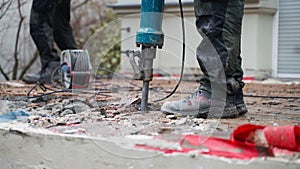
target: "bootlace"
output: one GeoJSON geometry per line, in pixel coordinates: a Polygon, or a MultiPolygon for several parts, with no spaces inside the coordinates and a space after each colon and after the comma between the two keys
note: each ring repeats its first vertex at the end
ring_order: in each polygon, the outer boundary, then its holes
{"type": "Polygon", "coordinates": [[[183,101],[186,103],[187,102],[189,102],[195,98],[199,97],[203,97],[206,98],[210,103],[210,98],[207,97],[203,95],[201,91],[197,91],[192,93],[188,96],[186,97],[185,97],[183,101]]]}
{"type": "Polygon", "coordinates": [[[199,97],[200,94],[201,96],[201,92],[199,91],[198,91],[191,93],[191,94],[186,97],[185,97],[183,101],[185,102],[189,102],[190,100],[196,98],[194,97],[199,97]]]}

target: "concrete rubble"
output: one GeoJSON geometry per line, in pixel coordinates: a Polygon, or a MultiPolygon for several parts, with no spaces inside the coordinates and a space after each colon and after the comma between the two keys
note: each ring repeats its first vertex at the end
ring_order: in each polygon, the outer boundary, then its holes
{"type": "MultiPolygon", "coordinates": [[[[300,125],[300,98],[300,85],[295,83],[270,83],[270,81],[263,83],[247,83],[245,88],[246,100],[249,112],[246,116],[236,119],[202,119],[190,117],[181,117],[173,115],[165,115],[158,110],[161,103],[150,105],[153,110],[146,114],[141,114],[138,109],[140,101],[140,91],[134,86],[125,86],[119,85],[116,91],[116,85],[108,80],[98,85],[102,89],[95,89],[86,93],[70,93],[60,92],[39,97],[27,97],[26,94],[32,86],[17,82],[1,82],[0,87],[0,114],[18,110],[23,110],[29,113],[29,117],[5,123],[0,123],[0,132],[2,136],[0,152],[0,165],[7,169],[54,169],[83,168],[87,169],[100,168],[199,168],[207,169],[212,168],[272,168],[300,168],[300,160],[299,156],[294,157],[260,158],[245,161],[205,155],[199,155],[194,153],[186,154],[175,154],[169,155],[154,151],[136,149],[134,145],[144,143],[149,145],[164,146],[175,146],[164,142],[158,142],[152,139],[157,136],[178,136],[184,134],[197,134],[228,139],[234,128],[242,124],[248,123],[253,124],[274,126],[283,125],[300,125]],[[271,96],[269,97],[254,97],[256,96],[271,96]]],[[[154,89],[149,100],[154,100],[162,96],[162,92],[153,92],[157,90],[166,91],[171,90],[175,82],[167,80],[156,80],[150,85],[154,89]]],[[[179,90],[171,99],[182,98],[198,87],[196,82],[184,82],[179,90]]],[[[38,96],[46,93],[36,88],[30,96],[38,96]]],[[[135,85],[140,85],[138,81],[135,85]]]]}

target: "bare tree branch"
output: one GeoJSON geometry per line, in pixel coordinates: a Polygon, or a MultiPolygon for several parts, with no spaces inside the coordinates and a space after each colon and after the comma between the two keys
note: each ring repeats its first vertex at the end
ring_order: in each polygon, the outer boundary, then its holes
{"type": "Polygon", "coordinates": [[[73,11],[81,7],[82,6],[83,6],[89,2],[91,0],[84,0],[84,1],[80,3],[73,7],[72,8],[71,10],[73,11]]]}
{"type": "Polygon", "coordinates": [[[27,65],[25,66],[20,74],[19,79],[22,79],[26,73],[33,64],[38,58],[39,54],[37,49],[36,49],[33,56],[27,65]]]}
{"type": "Polygon", "coordinates": [[[13,0],[9,0],[7,1],[3,1],[0,6],[0,10],[1,12],[0,17],[0,21],[9,9],[12,4],[13,0]],[[3,13],[2,11],[3,9],[3,13]]]}
{"type": "Polygon", "coordinates": [[[13,72],[12,79],[15,80],[17,79],[18,70],[19,64],[19,60],[18,55],[19,45],[20,35],[22,27],[23,22],[25,18],[22,13],[21,8],[22,7],[21,0],[18,0],[18,13],[20,18],[18,27],[16,37],[16,39],[14,53],[14,58],[15,62],[13,68],[13,72]]]}
{"type": "Polygon", "coordinates": [[[6,80],[10,80],[6,73],[4,71],[2,67],[0,65],[0,71],[2,75],[3,75],[6,80]]]}

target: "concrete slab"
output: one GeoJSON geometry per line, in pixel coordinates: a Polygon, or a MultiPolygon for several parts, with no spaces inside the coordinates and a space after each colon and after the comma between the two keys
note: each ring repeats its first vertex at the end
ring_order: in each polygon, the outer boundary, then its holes
{"type": "Polygon", "coordinates": [[[75,135],[57,134],[45,129],[30,128],[27,124],[14,122],[12,123],[0,123],[0,166],[4,169],[173,169],[177,168],[198,169],[252,169],[256,168],[273,169],[300,169],[300,160],[296,161],[291,161],[283,159],[267,158],[259,158],[248,161],[236,160],[204,155],[197,155],[192,153],[187,155],[179,154],[167,155],[159,152],[138,150],[133,147],[137,143],[142,143],[147,141],[151,141],[152,137],[139,135],[128,137],[94,137],[86,135],[75,135]]]}

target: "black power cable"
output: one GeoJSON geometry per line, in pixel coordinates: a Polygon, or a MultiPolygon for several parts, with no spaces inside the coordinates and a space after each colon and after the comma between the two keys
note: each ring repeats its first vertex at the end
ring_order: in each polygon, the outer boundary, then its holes
{"type": "MultiPolygon", "coordinates": [[[[248,94],[244,94],[244,97],[253,98],[259,98],[274,99],[296,99],[296,100],[300,99],[300,96],[285,96],[269,95],[270,96],[264,95],[258,95],[248,94]]],[[[172,93],[172,91],[164,90],[162,89],[158,90],[156,89],[160,87],[151,87],[153,88],[153,92],[158,92],[162,93],[160,92],[167,93],[172,93]]],[[[190,94],[190,92],[177,92],[177,94],[190,94]]]]}
{"type": "Polygon", "coordinates": [[[300,99],[300,97],[298,96],[272,96],[258,95],[244,94],[244,97],[258,98],[262,98],[277,99],[300,99]]]}
{"type": "MultiPolygon", "coordinates": [[[[59,73],[59,71],[60,67],[58,67],[53,73],[51,76],[51,84],[54,85],[55,88],[58,88],[58,90],[56,90],[52,88],[46,86],[42,83],[38,82],[27,92],[27,97],[30,98],[37,98],[54,94],[59,93],[70,93],[74,92],[82,94],[91,94],[96,95],[111,96],[106,93],[112,93],[112,88],[111,90],[107,89],[92,88],[82,89],[60,89],[61,86],[54,81],[54,73],[59,73]],[[48,89],[50,92],[34,96],[30,96],[31,92],[38,87],[44,92],[46,92],[48,89]]],[[[137,89],[128,88],[127,86],[126,88],[118,87],[121,88],[117,90],[122,91],[141,91],[142,89],[143,88],[133,83],[128,79],[112,71],[98,67],[97,70],[101,70],[115,75],[113,76],[115,76],[128,83],[132,86],[136,87],[137,89]]],[[[89,85],[93,83],[95,82],[90,82],[89,85]]],[[[93,70],[92,68],[91,71],[93,70]]],[[[69,83],[71,82],[66,82],[69,83]]]]}
{"type": "Polygon", "coordinates": [[[181,67],[180,78],[178,82],[172,92],[171,92],[166,96],[163,98],[156,100],[152,101],[155,102],[159,102],[167,99],[173,95],[177,90],[182,81],[183,77],[185,61],[185,52],[186,48],[185,43],[186,39],[185,34],[185,30],[184,15],[183,11],[182,0],[179,0],[180,12],[181,19],[182,33],[182,62],[181,67]]]}

